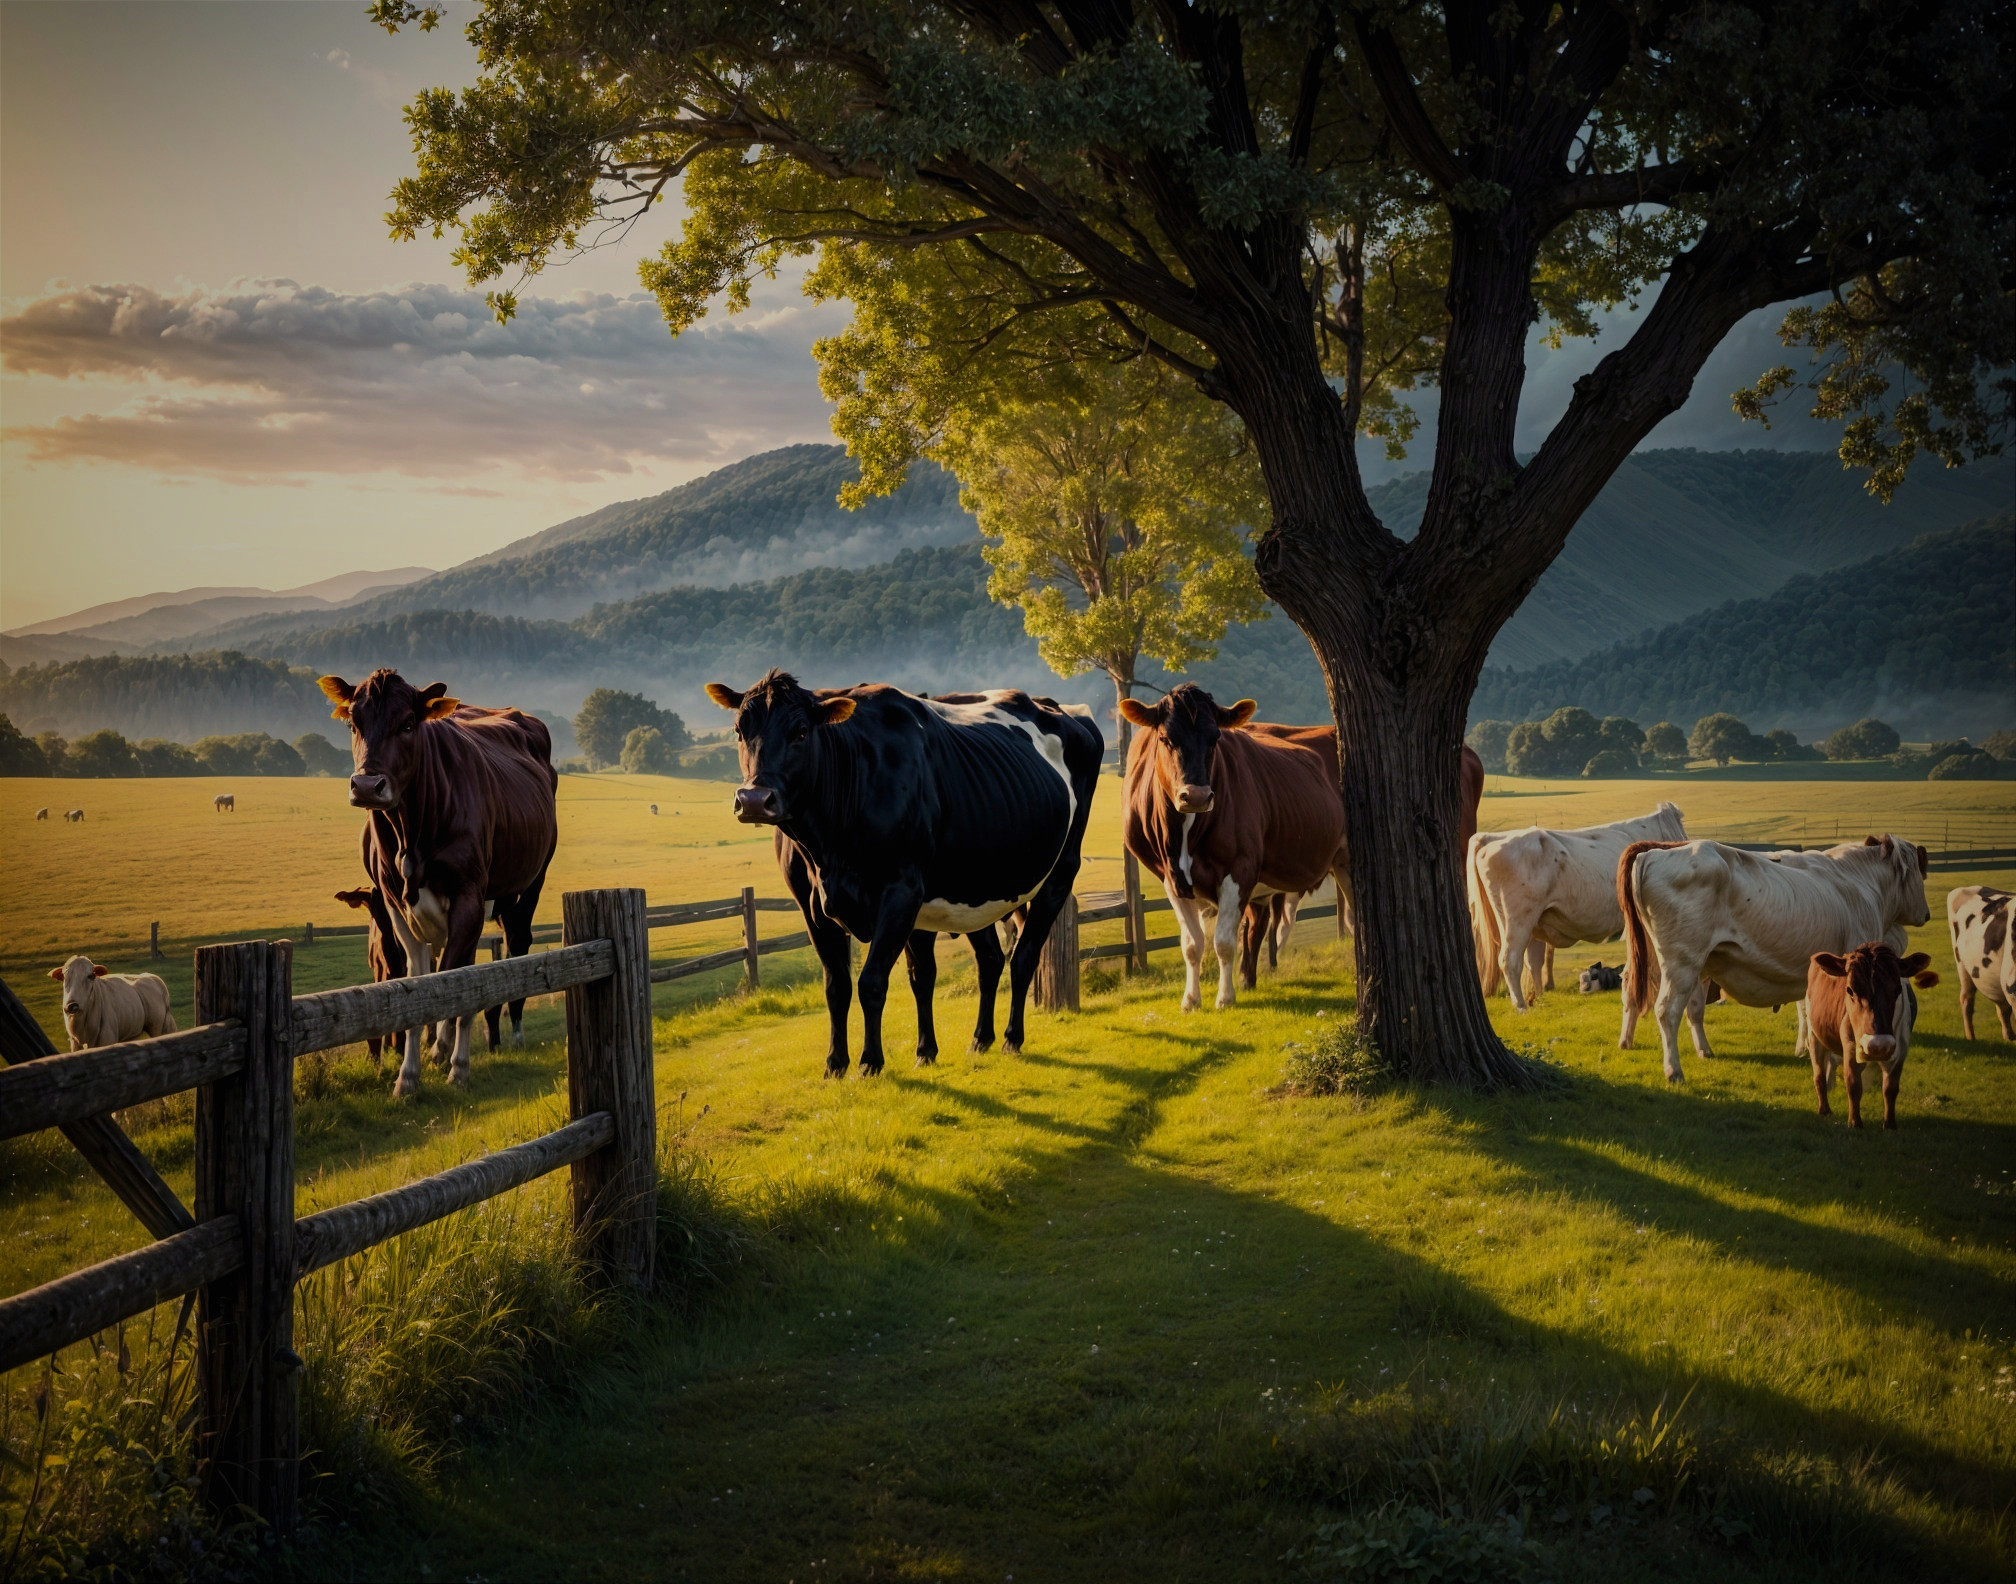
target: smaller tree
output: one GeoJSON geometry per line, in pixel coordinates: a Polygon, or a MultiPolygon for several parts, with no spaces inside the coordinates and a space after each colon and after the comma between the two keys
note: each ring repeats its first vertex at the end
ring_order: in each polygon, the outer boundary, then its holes
{"type": "Polygon", "coordinates": [[[1647,732],[1644,747],[1645,756],[1660,762],[1675,765],[1684,764],[1688,757],[1688,743],[1686,735],[1674,724],[1667,720],[1658,723],[1647,732]]]}
{"type": "Polygon", "coordinates": [[[199,739],[192,747],[192,751],[201,768],[201,773],[210,776],[237,776],[254,774],[258,747],[257,734],[212,735],[199,739]]]}
{"type": "Polygon", "coordinates": [[[1984,740],[1983,749],[1998,759],[2006,761],[2016,761],[2016,730],[2005,730],[1990,733],[1984,740]]]}
{"type": "Polygon", "coordinates": [[[202,768],[191,748],[178,742],[151,737],[135,745],[133,751],[138,774],[150,778],[200,775],[202,768]]]}
{"type": "Polygon", "coordinates": [[[34,740],[46,767],[44,773],[51,776],[65,776],[74,774],[69,762],[69,746],[64,737],[52,730],[39,733],[34,740]]]}
{"type": "Polygon", "coordinates": [[[4,713],[0,713],[0,777],[41,777],[50,773],[40,746],[20,731],[4,713]]]}
{"type": "Polygon", "coordinates": [[[675,750],[663,732],[655,726],[640,726],[630,731],[624,741],[620,755],[620,767],[626,774],[670,775],[676,767],[675,750]]]}
{"type": "Polygon", "coordinates": [[[254,766],[256,773],[265,776],[284,776],[299,777],[308,773],[301,755],[288,743],[263,733],[258,735],[261,739],[254,750],[254,766]]]}
{"type": "Polygon", "coordinates": [[[1551,754],[1539,722],[1522,722],[1511,727],[1507,737],[1505,758],[1506,772],[1517,777],[1538,777],[1550,773],[1551,754]]]}
{"type": "Polygon", "coordinates": [[[1478,756],[1487,772],[1503,774],[1508,770],[1506,760],[1508,740],[1515,723],[1492,720],[1475,723],[1466,735],[1465,742],[1478,756]]]}
{"type": "Polygon", "coordinates": [[[1755,752],[1755,744],[1759,741],[1744,722],[1734,715],[1726,712],[1719,712],[1700,718],[1688,740],[1688,752],[1692,758],[1709,760],[1719,765],[1725,765],[1755,752]]]}
{"type": "Polygon", "coordinates": [[[311,732],[303,734],[294,741],[293,748],[303,762],[305,774],[319,776],[348,776],[353,768],[352,757],[322,734],[311,732]]]}
{"type": "Polygon", "coordinates": [[[1628,749],[1620,747],[1608,747],[1593,755],[1581,772],[1582,778],[1595,779],[1630,777],[1640,769],[1637,756],[1628,749]]]}
{"type": "Polygon", "coordinates": [[[1646,747],[1647,733],[1633,721],[1620,715],[1603,718],[1599,728],[1599,735],[1606,745],[1630,751],[1635,763],[1646,747]]]}
{"type": "Polygon", "coordinates": [[[620,763],[625,741],[633,730],[647,726],[656,728],[674,750],[690,745],[691,738],[681,718],[640,694],[598,686],[588,694],[573,720],[574,735],[584,754],[598,769],[620,763]]]}
{"type": "Polygon", "coordinates": [[[1939,758],[1927,772],[1927,780],[2004,780],[2016,775],[2016,767],[1981,749],[1968,748],[1963,751],[1949,753],[1939,758]]]}
{"type": "Polygon", "coordinates": [[[70,760],[73,774],[93,778],[130,777],[138,772],[129,740],[116,730],[102,729],[78,740],[70,746],[70,760]]]}
{"type": "Polygon", "coordinates": [[[1840,729],[1827,738],[1822,747],[1828,760],[1843,761],[1879,759],[1895,754],[1901,746],[1900,736],[1891,726],[1875,718],[1865,718],[1853,725],[1840,729]]]}

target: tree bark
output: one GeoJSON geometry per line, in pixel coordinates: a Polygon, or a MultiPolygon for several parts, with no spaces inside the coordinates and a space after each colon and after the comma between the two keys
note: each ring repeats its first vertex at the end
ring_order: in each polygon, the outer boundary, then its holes
{"type": "Polygon", "coordinates": [[[1131,674],[1124,676],[1109,672],[1115,693],[1115,714],[1118,754],[1116,774],[1124,779],[1133,729],[1132,724],[1121,711],[1120,707],[1131,695],[1134,683],[1131,674]]]}

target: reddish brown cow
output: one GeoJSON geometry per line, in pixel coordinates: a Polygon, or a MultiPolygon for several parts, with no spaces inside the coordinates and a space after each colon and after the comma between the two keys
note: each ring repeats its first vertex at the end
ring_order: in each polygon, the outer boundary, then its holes
{"type": "Polygon", "coordinates": [[[1896,1128],[1896,1104],[1916,1011],[1916,998],[1910,986],[1930,989],[1940,981],[1925,952],[1901,958],[1886,943],[1869,942],[1846,954],[1818,953],[1810,959],[1806,998],[1799,1009],[1799,1044],[1810,1056],[1820,1115],[1829,1115],[1828,1080],[1834,1066],[1841,1066],[1849,1097],[1850,1127],[1861,1128],[1862,1065],[1879,1065],[1883,1071],[1884,1128],[1896,1128]]]}
{"type": "MultiPolygon", "coordinates": [[[[364,852],[370,879],[387,902],[386,917],[414,975],[472,964],[488,903],[493,903],[508,951],[513,957],[530,951],[532,919],[557,841],[555,786],[547,727],[519,710],[466,708],[439,683],[417,690],[394,670],[380,668],[355,687],[338,677],[322,677],[320,686],[335,704],[334,717],[350,723],[355,771],[350,784],[351,805],[371,811],[364,852]]],[[[467,1083],[472,1018],[457,1018],[449,1069],[452,1082],[467,1083]]],[[[420,1033],[410,1030],[395,1094],[414,1094],[420,1079],[420,1033]]],[[[521,1040],[522,1000],[511,1004],[514,1044],[521,1040]]]]}
{"type": "MultiPolygon", "coordinates": [[[[1241,914],[1256,897],[1309,892],[1334,872],[1342,883],[1343,813],[1332,758],[1285,733],[1246,730],[1257,705],[1249,699],[1221,709],[1204,689],[1186,682],[1153,707],[1128,699],[1120,708],[1140,730],[1132,746],[1127,769],[1126,845],[1139,861],[1161,879],[1178,919],[1187,971],[1182,1007],[1191,1011],[1201,1004],[1200,973],[1209,913],[1220,972],[1217,1006],[1234,1005],[1234,957],[1241,914]]],[[[1257,934],[1247,952],[1246,983],[1252,985],[1257,934]]]]}

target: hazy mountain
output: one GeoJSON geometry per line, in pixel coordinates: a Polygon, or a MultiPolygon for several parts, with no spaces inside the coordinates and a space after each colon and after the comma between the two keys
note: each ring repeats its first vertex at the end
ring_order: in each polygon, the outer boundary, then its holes
{"type": "Polygon", "coordinates": [[[16,638],[56,634],[86,635],[137,645],[190,636],[226,621],[260,610],[332,609],[433,574],[429,567],[406,567],[383,570],[353,571],[292,588],[278,590],[247,586],[200,587],[171,592],[158,592],[94,605],[67,615],[15,628],[0,636],[16,638]],[[147,618],[152,618],[159,632],[147,631],[147,618]]]}
{"type": "Polygon", "coordinates": [[[1992,520],[1938,533],[1834,571],[1796,578],[1762,598],[1729,602],[1648,636],[1582,658],[1525,672],[1487,671],[1472,702],[1471,719],[1536,719],[1567,703],[1649,724],[1665,718],[1687,727],[1706,712],[1732,710],[1758,731],[1785,726],[1809,738],[1871,713],[1889,721],[1910,737],[1982,732],[2016,724],[2016,516],[2006,511],[1992,520]]]}

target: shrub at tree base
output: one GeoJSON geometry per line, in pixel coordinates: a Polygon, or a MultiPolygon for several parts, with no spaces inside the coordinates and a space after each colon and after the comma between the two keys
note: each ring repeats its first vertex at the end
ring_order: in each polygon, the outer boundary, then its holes
{"type": "Polygon", "coordinates": [[[653,727],[662,734],[671,750],[682,749],[690,744],[691,736],[679,715],[663,709],[640,694],[600,687],[590,691],[572,722],[575,736],[585,755],[597,768],[620,763],[628,736],[639,727],[653,727]]]}
{"type": "Polygon", "coordinates": [[[2016,779],[2016,765],[1999,759],[1984,750],[1974,749],[1948,755],[1934,763],[1927,775],[1927,780],[1993,780],[2016,779]]]}
{"type": "Polygon", "coordinates": [[[1865,718],[1853,725],[1836,731],[1821,745],[1826,756],[1830,760],[1867,760],[1885,758],[1898,752],[1901,742],[1899,735],[1892,727],[1875,718],[1865,718]]]}
{"type": "Polygon", "coordinates": [[[674,748],[663,732],[653,726],[640,726],[630,731],[624,741],[620,757],[620,767],[625,773],[667,775],[676,767],[674,748]]]}
{"type": "Polygon", "coordinates": [[[1594,755],[1583,768],[1581,776],[1588,779],[1623,778],[1636,774],[1639,768],[1636,756],[1627,750],[1619,748],[1608,748],[1594,755]]]}
{"type": "Polygon", "coordinates": [[[1342,1096],[1366,1098],[1392,1083],[1396,1076],[1390,1064],[1381,1056],[1373,1042],[1355,1027],[1338,1021],[1322,1028],[1307,1043],[1295,1042],[1286,1046],[1283,1079],[1278,1092],[1299,1097],[1342,1096]]]}

